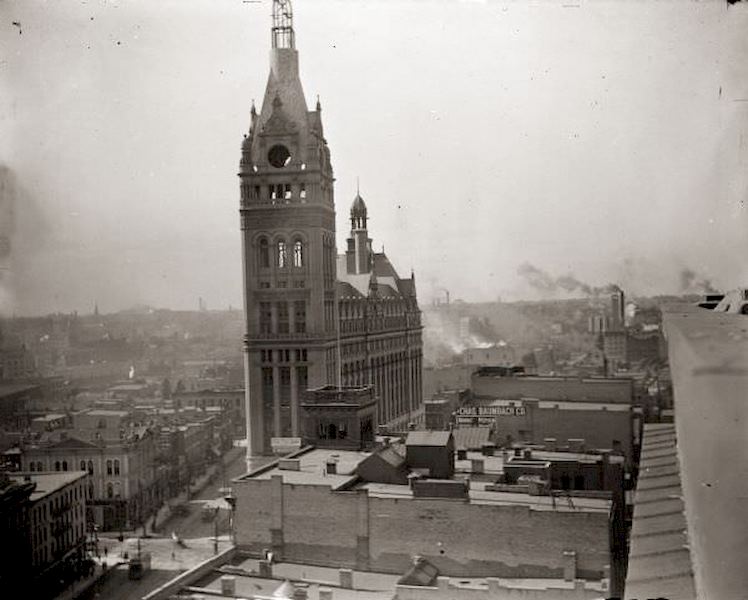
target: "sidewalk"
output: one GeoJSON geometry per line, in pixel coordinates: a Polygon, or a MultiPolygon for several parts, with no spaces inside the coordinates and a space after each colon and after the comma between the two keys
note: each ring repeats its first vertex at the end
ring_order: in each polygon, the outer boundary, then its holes
{"type": "Polygon", "coordinates": [[[54,598],[54,600],[72,600],[83,593],[103,578],[107,576],[109,572],[115,568],[116,564],[112,564],[104,568],[101,561],[94,559],[96,563],[93,574],[86,578],[75,582],[54,598]]]}

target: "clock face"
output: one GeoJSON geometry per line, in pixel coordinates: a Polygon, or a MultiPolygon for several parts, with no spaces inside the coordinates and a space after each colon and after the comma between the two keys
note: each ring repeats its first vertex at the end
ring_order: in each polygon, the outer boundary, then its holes
{"type": "Polygon", "coordinates": [[[280,168],[287,166],[291,159],[291,155],[288,149],[283,145],[278,144],[271,147],[268,153],[268,160],[273,167],[280,168]]]}

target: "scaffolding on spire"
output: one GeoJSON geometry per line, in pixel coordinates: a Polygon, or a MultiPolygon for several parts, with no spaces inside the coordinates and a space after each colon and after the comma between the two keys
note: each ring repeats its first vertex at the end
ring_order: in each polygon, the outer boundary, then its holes
{"type": "Polygon", "coordinates": [[[291,49],[295,48],[295,36],[293,28],[293,18],[291,0],[273,0],[273,8],[272,17],[273,21],[272,30],[272,48],[287,48],[291,49]]]}

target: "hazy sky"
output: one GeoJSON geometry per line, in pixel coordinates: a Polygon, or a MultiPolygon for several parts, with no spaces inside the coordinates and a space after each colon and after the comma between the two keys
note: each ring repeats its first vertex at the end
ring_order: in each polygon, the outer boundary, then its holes
{"type": "MultiPolygon", "coordinates": [[[[527,262],[557,277],[571,273],[594,286],[617,281],[632,293],[679,292],[679,274],[686,266],[724,288],[748,284],[748,6],[717,1],[583,2],[294,0],[295,25],[302,80],[310,106],[319,94],[336,177],[338,248],[343,248],[357,176],[368,207],[375,248],[383,246],[403,275],[415,269],[422,304],[446,290],[467,300],[534,298],[538,293],[517,272],[527,262]]],[[[9,167],[21,192],[14,195],[12,253],[4,285],[13,287],[4,307],[23,314],[62,310],[90,311],[95,300],[106,313],[138,303],[175,308],[196,308],[201,295],[211,309],[241,305],[238,169],[240,142],[248,128],[251,99],[261,102],[268,70],[270,1],[227,0],[158,2],[44,2],[0,1],[0,162],[9,167]]],[[[0,204],[0,235],[11,227],[7,196],[0,204]]]]}

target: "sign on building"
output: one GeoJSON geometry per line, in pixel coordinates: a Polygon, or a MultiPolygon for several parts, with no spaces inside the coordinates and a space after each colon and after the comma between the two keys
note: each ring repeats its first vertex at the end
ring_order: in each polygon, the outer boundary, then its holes
{"type": "Polygon", "coordinates": [[[273,437],[271,440],[271,449],[274,455],[283,456],[297,451],[301,449],[302,442],[300,437],[273,437]]]}

